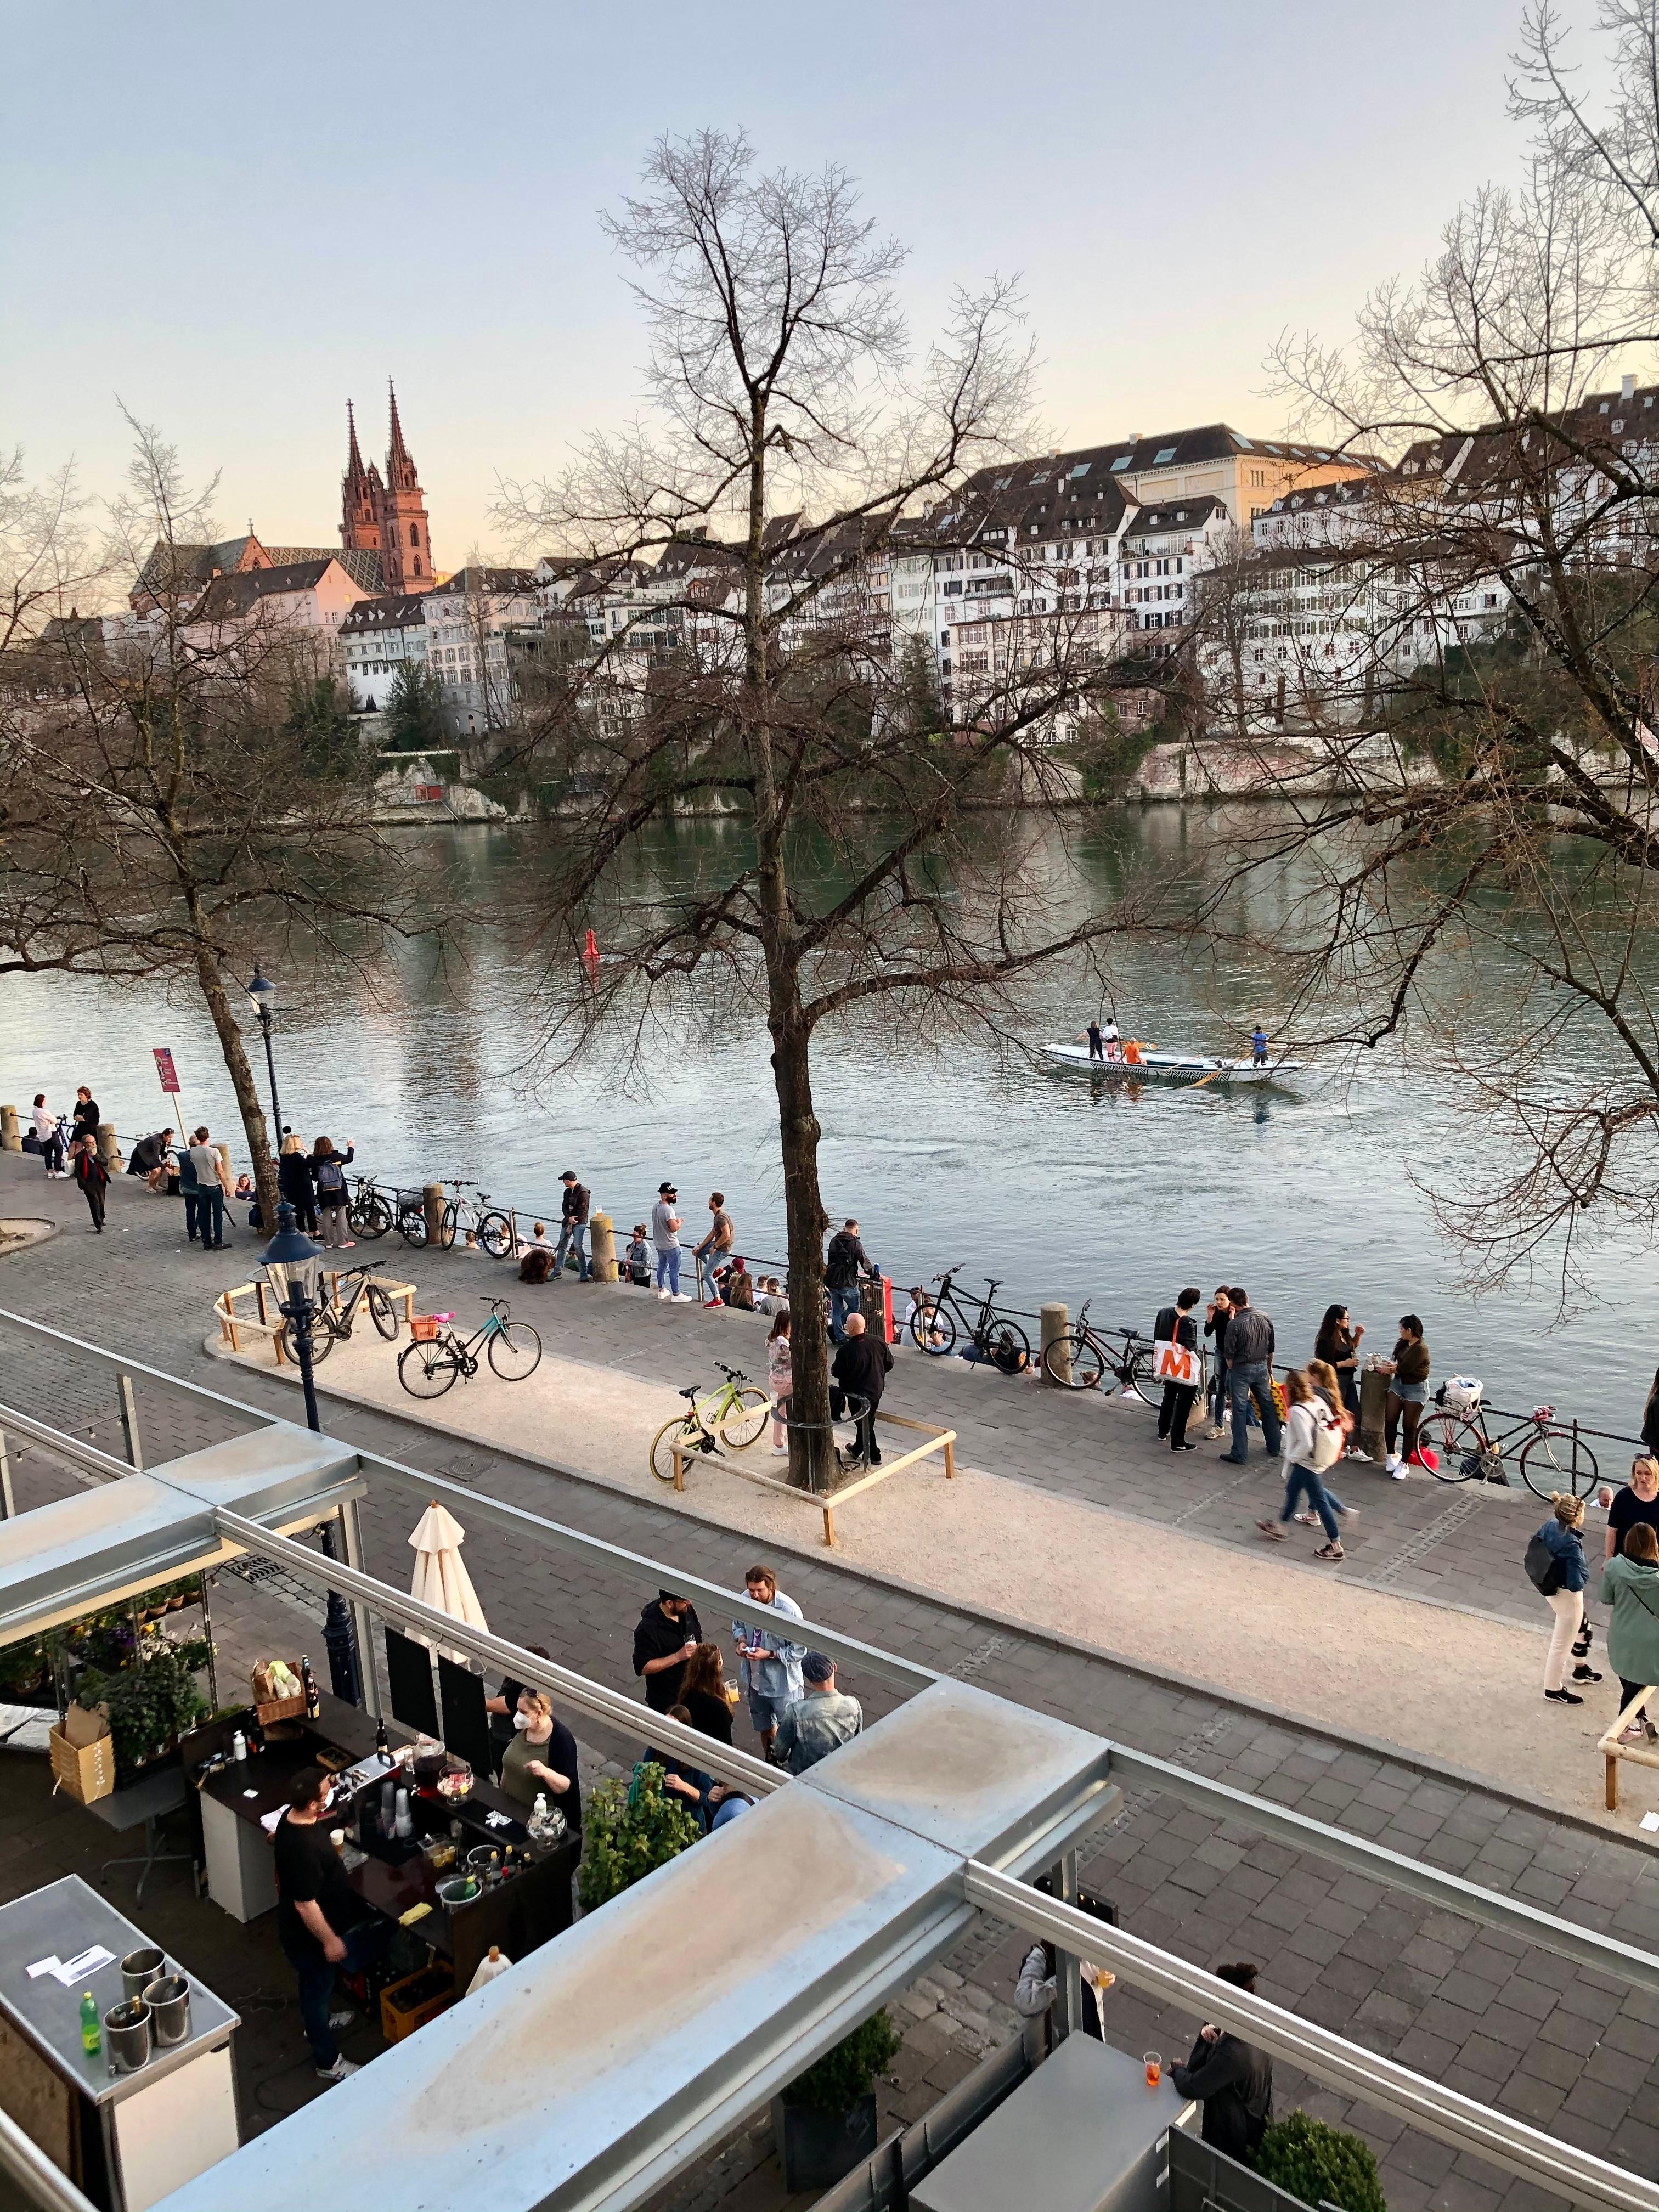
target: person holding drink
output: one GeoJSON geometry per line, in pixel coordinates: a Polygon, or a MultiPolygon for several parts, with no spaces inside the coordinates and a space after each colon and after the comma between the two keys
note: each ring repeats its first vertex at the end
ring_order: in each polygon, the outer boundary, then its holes
{"type": "MultiPolygon", "coordinates": [[[[1207,2145],[1248,2166],[1272,2118],[1273,2068],[1270,2056],[1212,2022],[1201,2027],[1188,2063],[1170,2067],[1170,2081],[1180,2096],[1198,2099],[1203,2105],[1201,2137],[1207,2145]]],[[[1217,1966],[1217,1978],[1252,1994],[1255,1990],[1257,1970],[1253,1964],[1237,1962],[1217,1966]]],[[[1152,2057],[1149,2053],[1147,2075],[1152,2078],[1152,2057]]]]}
{"type": "MultiPolygon", "coordinates": [[[[741,1679],[746,1686],[750,1721],[760,1737],[763,1758],[775,1765],[774,1747],[777,1729],[786,1710],[805,1694],[800,1665],[808,1646],[792,1641],[785,1632],[733,1619],[732,1631],[741,1679]]],[[[762,1563],[749,1569],[744,1586],[754,1606],[785,1620],[800,1621],[803,1616],[798,1603],[779,1589],[774,1571],[762,1563]]]]}

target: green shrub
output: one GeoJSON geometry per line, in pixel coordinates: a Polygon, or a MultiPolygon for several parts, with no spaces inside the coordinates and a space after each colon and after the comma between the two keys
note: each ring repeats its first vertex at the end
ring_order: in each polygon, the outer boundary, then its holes
{"type": "Polygon", "coordinates": [[[861,2100],[899,2051],[902,2041],[884,2007],[848,2034],[787,2087],[787,2100],[832,2115],[848,2113],[861,2100]]]}
{"type": "Polygon", "coordinates": [[[579,1895],[584,1910],[592,1911],[672,1859],[699,1838],[698,1821],[683,1801],[666,1793],[662,1766],[653,1762],[639,1766],[631,1791],[618,1781],[600,1782],[588,1796],[584,1813],[584,1850],[579,1875],[579,1895]]]}
{"type": "Polygon", "coordinates": [[[76,1702],[89,1711],[102,1703],[107,1709],[118,1768],[127,1772],[161,1751],[204,1715],[208,1707],[195,1682],[191,1661],[205,1665],[207,1649],[205,1638],[182,1650],[161,1638],[147,1647],[143,1664],[107,1674],[88,1668],[78,1686],[76,1702]]]}
{"type": "Polygon", "coordinates": [[[1267,2179],[1314,2209],[1325,2203],[1342,2208],[1342,2212],[1388,2212],[1373,2153],[1358,2136],[1334,2128],[1299,2110],[1268,2127],[1255,2154],[1255,2167],[1267,2179]]]}

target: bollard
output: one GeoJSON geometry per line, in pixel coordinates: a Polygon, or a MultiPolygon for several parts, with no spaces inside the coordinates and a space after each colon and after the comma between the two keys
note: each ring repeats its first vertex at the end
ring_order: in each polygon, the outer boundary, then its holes
{"type": "Polygon", "coordinates": [[[442,1184],[430,1183],[422,1188],[423,1209],[427,1229],[428,1243],[435,1248],[440,1245],[447,1201],[442,1184]]]}
{"type": "Polygon", "coordinates": [[[615,1252],[612,1218],[605,1213],[591,1214],[589,1224],[589,1242],[592,1269],[595,1279],[603,1283],[615,1285],[619,1279],[615,1252]]]}
{"type": "Polygon", "coordinates": [[[21,1144],[18,1110],[14,1105],[0,1105],[0,1150],[21,1152],[21,1144]]]}
{"type": "Polygon", "coordinates": [[[97,1135],[97,1147],[100,1159],[112,1176],[124,1172],[125,1164],[119,1151],[118,1139],[114,1125],[109,1121],[98,1124],[97,1135]]]}
{"type": "Polygon", "coordinates": [[[1072,1377],[1069,1348],[1062,1347],[1060,1341],[1069,1334],[1069,1310],[1065,1303],[1046,1303],[1040,1308],[1040,1372],[1042,1383],[1053,1386],[1069,1386],[1072,1377]],[[1050,1346],[1055,1346],[1051,1357],[1050,1346]]]}
{"type": "Polygon", "coordinates": [[[227,1195],[234,1189],[235,1178],[232,1167],[230,1146],[228,1142],[214,1140],[210,1147],[219,1157],[223,1164],[227,1186],[227,1195]]]}

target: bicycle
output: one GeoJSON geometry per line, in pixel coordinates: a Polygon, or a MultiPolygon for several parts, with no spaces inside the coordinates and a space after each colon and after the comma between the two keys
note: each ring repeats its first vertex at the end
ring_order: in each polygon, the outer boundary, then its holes
{"type": "Polygon", "coordinates": [[[515,1241],[510,1217],[498,1210],[488,1210],[489,1194],[476,1184],[456,1179],[439,1187],[453,1189],[456,1195],[447,1201],[438,1223],[436,1240],[440,1249],[447,1249],[454,1244],[458,1231],[474,1234],[480,1247],[494,1258],[504,1258],[512,1252],[515,1241]],[[477,1193],[476,1201],[464,1195],[469,1188],[477,1193]]]}
{"type": "Polygon", "coordinates": [[[992,1302],[1000,1279],[988,1279],[988,1295],[977,1303],[977,1317],[970,1320],[968,1306],[975,1302],[952,1287],[960,1266],[932,1279],[939,1286],[936,1295],[924,1301],[919,1297],[908,1324],[915,1348],[935,1357],[947,1356],[954,1350],[959,1333],[966,1332],[972,1346],[1006,1375],[1012,1376],[1030,1364],[1030,1340],[1017,1322],[995,1311],[992,1302]]]}
{"type": "MultiPolygon", "coordinates": [[[[377,1331],[387,1341],[395,1340],[399,1332],[399,1319],[391,1296],[379,1285],[369,1280],[373,1267],[359,1267],[344,1272],[339,1279],[351,1287],[337,1300],[328,1299],[313,1310],[311,1326],[311,1358],[314,1367],[327,1358],[337,1340],[349,1340],[359,1309],[365,1304],[377,1331]]],[[[298,1365],[296,1333],[291,1318],[283,1322],[280,1341],[284,1355],[298,1365]]]]}
{"type": "Polygon", "coordinates": [[[1481,1417],[1489,1410],[1478,1402],[1463,1411],[1438,1411],[1422,1419],[1418,1433],[1418,1449],[1431,1446],[1438,1460],[1432,1471],[1440,1482],[1454,1484],[1474,1479],[1508,1485],[1504,1451],[1519,1436],[1527,1437],[1516,1461],[1522,1479],[1535,1495],[1545,1499],[1562,1492],[1585,1498],[1595,1489],[1599,1478],[1595,1456],[1574,1427],[1557,1423],[1553,1406],[1540,1406],[1524,1416],[1494,1413],[1494,1420],[1511,1424],[1494,1437],[1481,1417]]]}
{"type": "Polygon", "coordinates": [[[423,1247],[428,1239],[423,1192],[419,1189],[397,1189],[390,1197],[378,1188],[376,1177],[370,1174],[357,1177],[356,1190],[348,1207],[348,1218],[355,1236],[369,1241],[379,1238],[395,1227],[410,1246],[423,1247]]]}
{"type": "Polygon", "coordinates": [[[1091,1299],[1085,1301],[1074,1328],[1044,1347],[1042,1364],[1048,1378],[1060,1386],[1077,1390],[1099,1389],[1109,1373],[1117,1389],[1139,1397],[1146,1404],[1155,1407],[1162,1402],[1162,1386],[1152,1378],[1153,1342],[1133,1329],[1112,1333],[1124,1339],[1121,1350],[1087,1319],[1091,1299]]]}
{"type": "Polygon", "coordinates": [[[433,1399],[448,1390],[458,1377],[470,1379],[479,1371],[478,1346],[483,1345],[491,1368],[503,1381],[526,1380],[539,1364],[544,1348],[538,1334],[528,1323],[511,1322],[506,1299],[481,1297],[492,1310],[477,1332],[464,1346],[445,1324],[454,1321],[453,1313],[415,1317],[414,1340],[398,1358],[399,1382],[413,1396],[433,1399]]]}
{"type": "Polygon", "coordinates": [[[719,1443],[740,1450],[757,1441],[764,1428],[772,1402],[769,1393],[751,1384],[743,1372],[718,1364],[726,1381],[708,1397],[699,1400],[696,1385],[681,1390],[679,1395],[689,1401],[689,1411],[665,1422],[652,1441],[649,1455],[650,1471],[660,1480],[672,1485],[674,1480],[674,1451],[677,1444],[684,1457],[695,1453],[721,1457],[719,1443]]]}

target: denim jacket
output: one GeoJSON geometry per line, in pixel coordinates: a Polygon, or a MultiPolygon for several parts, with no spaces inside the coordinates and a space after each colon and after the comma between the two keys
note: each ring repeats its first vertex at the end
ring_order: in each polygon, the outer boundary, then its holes
{"type": "Polygon", "coordinates": [[[1538,1532],[1559,1564],[1559,1589],[1566,1592],[1581,1591],[1586,1587],[1587,1573],[1579,1532],[1565,1528],[1553,1515],[1538,1532]]]}
{"type": "MultiPolygon", "coordinates": [[[[796,1700],[803,1696],[801,1662],[808,1647],[761,1626],[734,1619],[732,1625],[733,1638],[745,1646],[758,1641],[770,1655],[760,1662],[744,1662],[749,1688],[765,1696],[796,1700]]],[[[776,1592],[769,1607],[762,1607],[789,1620],[802,1620],[800,1607],[781,1592],[776,1592]]]]}

